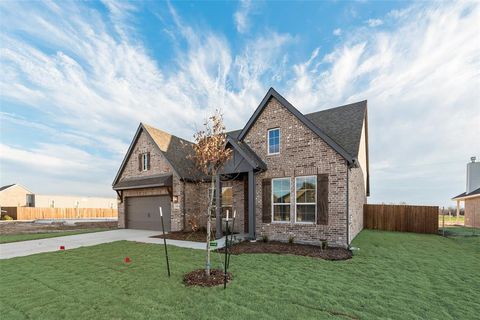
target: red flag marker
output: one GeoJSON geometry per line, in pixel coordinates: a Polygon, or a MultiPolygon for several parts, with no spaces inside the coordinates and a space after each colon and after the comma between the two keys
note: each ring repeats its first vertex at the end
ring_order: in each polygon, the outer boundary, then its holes
{"type": "Polygon", "coordinates": [[[130,263],[131,261],[132,260],[128,257],[125,257],[124,260],[125,263],[130,263]]]}
{"type": "Polygon", "coordinates": [[[60,246],[60,250],[65,250],[65,246],[61,245],[63,246],[60,246]]]}

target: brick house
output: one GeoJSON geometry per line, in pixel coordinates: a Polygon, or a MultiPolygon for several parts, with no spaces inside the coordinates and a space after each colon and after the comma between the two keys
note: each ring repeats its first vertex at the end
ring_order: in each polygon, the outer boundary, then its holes
{"type": "MultiPolygon", "coordinates": [[[[245,127],[240,130],[228,132],[226,148],[232,148],[232,157],[215,180],[215,210],[217,237],[221,235],[221,218],[227,210],[235,210],[237,215],[235,231],[248,233],[251,239],[265,236],[272,240],[287,241],[291,236],[298,242],[319,244],[323,239],[333,246],[348,246],[352,239],[363,229],[363,206],[369,193],[368,139],[367,101],[364,101],[304,115],[271,87],[245,127]]],[[[158,207],[162,206],[168,231],[188,230],[191,217],[199,217],[202,224],[207,210],[207,194],[211,188],[197,169],[191,157],[193,153],[192,143],[147,125],[140,124],[113,183],[113,188],[118,194],[119,228],[161,229],[158,207]]]]}

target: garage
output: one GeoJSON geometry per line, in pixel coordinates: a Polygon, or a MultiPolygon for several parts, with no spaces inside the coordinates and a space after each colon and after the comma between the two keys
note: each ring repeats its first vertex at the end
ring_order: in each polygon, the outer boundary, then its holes
{"type": "Polygon", "coordinates": [[[130,229],[155,230],[162,230],[161,221],[159,211],[159,207],[162,207],[165,228],[165,232],[170,231],[171,219],[171,207],[170,198],[167,194],[161,196],[135,197],[127,197],[126,227],[130,229]]]}

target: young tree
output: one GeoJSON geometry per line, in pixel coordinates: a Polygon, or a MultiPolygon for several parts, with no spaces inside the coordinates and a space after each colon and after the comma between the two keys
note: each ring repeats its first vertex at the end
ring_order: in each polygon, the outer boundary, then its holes
{"type": "Polygon", "coordinates": [[[203,129],[197,131],[194,135],[195,142],[194,149],[195,152],[194,157],[197,165],[202,172],[209,177],[211,186],[209,194],[208,209],[206,213],[207,221],[207,237],[206,241],[207,249],[206,266],[205,271],[207,276],[210,276],[211,258],[210,260],[211,252],[210,246],[211,232],[211,213],[213,205],[215,184],[215,179],[221,167],[228,161],[231,156],[231,150],[225,148],[227,138],[223,121],[223,117],[220,111],[216,109],[216,112],[205,121],[203,129]]]}

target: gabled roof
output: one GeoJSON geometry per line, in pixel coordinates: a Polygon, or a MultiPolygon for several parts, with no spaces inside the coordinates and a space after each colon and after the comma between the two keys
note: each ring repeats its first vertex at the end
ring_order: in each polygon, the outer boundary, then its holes
{"type": "Polygon", "coordinates": [[[316,112],[304,115],[305,117],[313,122],[317,127],[328,135],[340,145],[353,157],[358,157],[360,141],[363,125],[365,121],[367,109],[367,100],[342,106],[316,112]]]}
{"type": "Polygon", "coordinates": [[[148,137],[153,141],[163,155],[174,171],[181,179],[190,180],[198,179],[204,176],[197,168],[192,157],[194,154],[193,143],[153,127],[142,123],[141,122],[124,158],[115,178],[112,185],[115,186],[118,182],[124,167],[128,160],[141,133],[141,132],[145,132],[148,137]]]}
{"type": "MultiPolygon", "coordinates": [[[[273,97],[279,101],[282,105],[294,115],[307,127],[319,136],[324,141],[337,152],[351,165],[354,161],[354,156],[347,151],[347,150],[331,137],[312,122],[312,120],[308,118],[304,115],[276,91],[271,87],[260,104],[257,108],[252,116],[247,123],[238,136],[238,140],[243,140],[243,139],[249,131],[266,106],[269,100],[273,97]]],[[[360,139],[360,136],[357,137],[360,139]]]]}
{"type": "Polygon", "coordinates": [[[7,185],[0,187],[0,191],[2,191],[11,187],[15,185],[16,184],[9,184],[11,185],[7,185]]]}
{"type": "Polygon", "coordinates": [[[15,186],[18,186],[22,188],[26,191],[30,193],[32,193],[31,191],[22,185],[18,184],[10,184],[8,185],[7,185],[0,187],[0,192],[15,186]]]}
{"type": "Polygon", "coordinates": [[[265,163],[261,159],[247,144],[242,141],[238,141],[238,135],[242,130],[237,130],[235,131],[227,132],[227,142],[235,148],[242,156],[254,169],[261,170],[265,170],[267,167],[265,163]]]}
{"type": "Polygon", "coordinates": [[[452,198],[452,200],[461,199],[465,198],[472,197],[480,196],[480,188],[477,189],[467,194],[466,192],[460,194],[452,198]]]}

